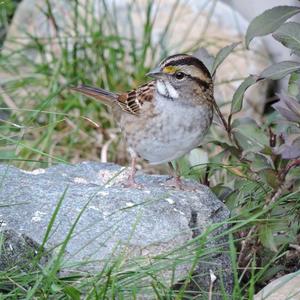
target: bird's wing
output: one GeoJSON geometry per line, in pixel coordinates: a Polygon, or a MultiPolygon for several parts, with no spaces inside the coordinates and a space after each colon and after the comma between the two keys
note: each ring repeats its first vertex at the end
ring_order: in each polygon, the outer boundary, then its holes
{"type": "Polygon", "coordinates": [[[137,115],[139,114],[142,107],[145,102],[152,102],[154,97],[155,89],[155,81],[151,81],[127,93],[126,93],[119,95],[118,99],[118,103],[124,111],[125,111],[132,114],[137,115]]]}
{"type": "Polygon", "coordinates": [[[155,91],[155,81],[151,81],[129,92],[120,94],[115,93],[99,88],[83,85],[76,87],[71,87],[71,90],[81,93],[89,97],[99,100],[105,104],[109,106],[114,106],[112,105],[118,104],[122,110],[126,112],[131,114],[138,115],[142,106],[146,102],[151,102],[153,99],[155,91]]]}

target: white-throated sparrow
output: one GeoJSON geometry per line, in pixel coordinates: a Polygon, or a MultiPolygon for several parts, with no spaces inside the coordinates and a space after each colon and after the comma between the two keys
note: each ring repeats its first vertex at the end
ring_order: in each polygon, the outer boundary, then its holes
{"type": "MultiPolygon", "coordinates": [[[[151,164],[159,164],[169,162],[182,156],[198,146],[210,127],[213,115],[213,83],[210,73],[202,62],[193,56],[182,54],[176,54],[168,57],[161,62],[159,66],[147,74],[155,79],[127,93],[116,93],[93,87],[82,85],[71,89],[98,100],[112,107],[113,113],[125,137],[132,160],[132,170],[128,180],[128,186],[137,186],[134,180],[136,169],[136,158],[140,157],[146,160],[151,164]]],[[[180,187],[180,181],[179,176],[175,176],[175,184],[180,187]]]]}

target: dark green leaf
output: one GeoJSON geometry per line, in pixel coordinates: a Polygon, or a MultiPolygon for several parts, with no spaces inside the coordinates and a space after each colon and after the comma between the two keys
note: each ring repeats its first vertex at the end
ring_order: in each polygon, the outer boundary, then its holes
{"type": "Polygon", "coordinates": [[[238,191],[234,191],[229,194],[223,199],[224,203],[226,203],[226,205],[230,210],[232,215],[236,214],[235,213],[235,209],[238,207],[239,203],[239,196],[238,198],[239,193],[238,191]]]}
{"type": "Polygon", "coordinates": [[[219,184],[211,188],[213,192],[217,195],[218,199],[220,199],[222,201],[233,192],[231,188],[228,187],[221,184],[219,184]]]}
{"type": "Polygon", "coordinates": [[[259,283],[264,283],[275,277],[276,274],[280,274],[279,273],[281,270],[282,272],[286,269],[284,265],[273,265],[273,266],[266,270],[263,274],[258,280],[259,283]]]}
{"type": "Polygon", "coordinates": [[[291,22],[281,25],[279,28],[273,35],[274,38],[280,42],[285,46],[294,51],[300,51],[300,24],[295,22],[291,22]]]}
{"type": "Polygon", "coordinates": [[[300,64],[299,62],[291,61],[283,61],[272,65],[268,67],[260,74],[260,78],[264,78],[276,80],[282,79],[284,77],[293,72],[300,70],[300,64]]]}
{"type": "Polygon", "coordinates": [[[247,152],[244,157],[249,160],[251,161],[251,163],[250,167],[252,171],[257,172],[264,169],[268,169],[274,167],[273,164],[271,157],[263,154],[262,153],[252,152],[247,152]]]}
{"type": "Polygon", "coordinates": [[[246,47],[248,48],[250,43],[252,39],[258,36],[263,36],[269,34],[273,32],[278,28],[287,20],[296,14],[300,12],[300,8],[293,6],[278,6],[271,9],[267,10],[260,15],[253,19],[249,26],[247,30],[246,37],[246,47]]]}
{"type": "Polygon", "coordinates": [[[237,89],[234,94],[233,97],[231,107],[231,115],[238,112],[242,109],[244,95],[247,89],[252,85],[257,82],[257,77],[252,75],[251,75],[245,79],[237,89]]]}
{"type": "Polygon", "coordinates": [[[217,69],[222,63],[226,58],[233,50],[239,43],[232,43],[232,44],[225,47],[220,50],[217,54],[212,67],[211,72],[212,76],[214,75],[217,69]]]}
{"type": "Polygon", "coordinates": [[[270,186],[274,189],[278,188],[278,187],[280,183],[277,174],[273,169],[269,168],[270,169],[264,169],[258,172],[261,179],[270,186]]]}

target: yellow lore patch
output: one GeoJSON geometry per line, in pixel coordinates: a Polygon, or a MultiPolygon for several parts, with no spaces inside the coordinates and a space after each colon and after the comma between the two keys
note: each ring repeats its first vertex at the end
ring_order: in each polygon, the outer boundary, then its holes
{"type": "Polygon", "coordinates": [[[173,74],[178,70],[178,68],[174,66],[166,66],[168,67],[164,67],[163,71],[164,73],[173,74]]]}

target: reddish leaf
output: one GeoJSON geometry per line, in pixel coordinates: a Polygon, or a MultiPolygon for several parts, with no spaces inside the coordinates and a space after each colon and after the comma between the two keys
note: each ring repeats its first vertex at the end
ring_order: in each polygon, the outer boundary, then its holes
{"type": "Polygon", "coordinates": [[[287,137],[289,138],[286,139],[284,144],[280,146],[277,152],[279,154],[281,154],[282,158],[287,159],[294,159],[300,157],[300,134],[294,134],[287,137]]]}
{"type": "Polygon", "coordinates": [[[290,121],[296,122],[300,122],[300,104],[296,99],[285,94],[279,94],[280,101],[279,101],[272,106],[285,118],[290,121]]]}

